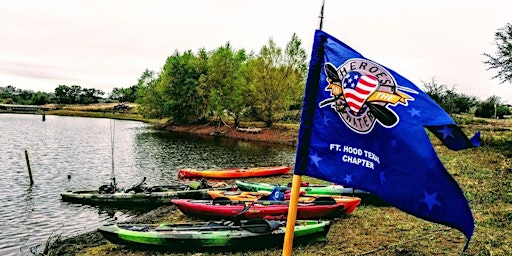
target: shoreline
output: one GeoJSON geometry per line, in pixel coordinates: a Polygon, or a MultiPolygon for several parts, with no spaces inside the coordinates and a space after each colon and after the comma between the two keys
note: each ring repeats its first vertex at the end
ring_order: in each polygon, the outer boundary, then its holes
{"type": "Polygon", "coordinates": [[[242,129],[238,129],[228,122],[221,125],[215,125],[211,123],[203,124],[177,125],[171,123],[165,119],[152,119],[144,118],[137,114],[135,104],[129,105],[134,109],[129,111],[112,111],[113,104],[104,104],[106,105],[88,106],[67,106],[61,109],[46,111],[45,115],[71,116],[97,118],[106,118],[144,122],[149,124],[155,129],[171,132],[178,132],[208,136],[225,137],[235,139],[295,146],[297,142],[299,123],[284,124],[280,123],[275,124],[271,127],[264,127],[264,122],[241,122],[241,127],[255,129],[259,132],[247,132],[242,129]]]}
{"type": "Polygon", "coordinates": [[[177,132],[201,135],[223,137],[242,140],[260,142],[288,145],[291,146],[296,146],[298,131],[298,125],[292,124],[292,125],[272,127],[271,128],[257,127],[261,130],[257,133],[253,133],[240,131],[233,127],[225,125],[218,127],[209,124],[201,125],[185,125],[177,126],[170,124],[165,124],[159,125],[156,128],[170,132],[177,132]]]}

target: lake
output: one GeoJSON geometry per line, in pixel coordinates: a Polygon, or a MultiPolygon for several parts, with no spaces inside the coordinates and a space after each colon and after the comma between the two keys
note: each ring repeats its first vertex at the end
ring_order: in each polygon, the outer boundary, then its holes
{"type": "Polygon", "coordinates": [[[177,180],[177,170],[183,168],[205,168],[248,167],[292,164],[295,158],[295,147],[233,140],[224,138],[173,133],[153,130],[146,124],[141,122],[93,118],[72,117],[47,115],[45,122],[40,115],[8,114],[0,114],[0,143],[1,147],[0,162],[0,219],[0,255],[29,255],[32,248],[45,242],[50,235],[70,236],[95,230],[100,224],[115,220],[122,221],[134,216],[135,212],[123,211],[63,202],[60,197],[60,193],[70,190],[97,189],[101,185],[108,184],[113,170],[119,187],[128,187],[139,182],[146,176],[146,185],[165,185],[177,180]],[[33,177],[34,185],[30,185],[25,151],[27,151],[33,177]]]}

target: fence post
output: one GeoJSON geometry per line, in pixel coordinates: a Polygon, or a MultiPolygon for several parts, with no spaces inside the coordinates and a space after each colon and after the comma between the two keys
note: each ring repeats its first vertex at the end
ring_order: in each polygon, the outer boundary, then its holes
{"type": "Polygon", "coordinates": [[[30,185],[32,186],[34,184],[32,175],[31,170],[28,154],[27,150],[25,150],[25,156],[27,164],[29,176],[30,178],[30,185]]]}

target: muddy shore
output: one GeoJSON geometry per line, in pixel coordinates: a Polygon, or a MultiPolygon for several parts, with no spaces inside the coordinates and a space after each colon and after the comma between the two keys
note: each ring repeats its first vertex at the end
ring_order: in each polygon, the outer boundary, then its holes
{"type": "Polygon", "coordinates": [[[215,126],[208,124],[202,125],[176,126],[167,124],[157,126],[161,129],[174,132],[179,132],[203,135],[226,137],[236,139],[254,141],[290,145],[294,146],[296,144],[298,132],[298,124],[284,125],[276,125],[270,128],[262,127],[254,127],[252,126],[249,128],[258,129],[257,133],[241,131],[231,126],[223,125],[219,126],[215,126]]]}

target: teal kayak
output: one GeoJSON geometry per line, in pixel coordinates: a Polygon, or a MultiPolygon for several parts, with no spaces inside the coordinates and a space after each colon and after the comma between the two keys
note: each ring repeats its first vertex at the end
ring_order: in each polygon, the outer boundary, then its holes
{"type": "MultiPolygon", "coordinates": [[[[245,221],[194,222],[178,224],[107,224],[99,227],[98,230],[106,239],[113,243],[122,245],[151,247],[155,249],[164,248],[179,251],[189,251],[204,248],[224,248],[241,249],[280,246],[283,244],[286,227],[286,221],[282,221],[262,219],[254,219],[245,221]]],[[[329,221],[305,220],[297,220],[294,232],[294,242],[300,243],[318,241],[325,241],[328,232],[331,224],[329,221]]]]}
{"type": "MultiPolygon", "coordinates": [[[[349,195],[368,194],[368,192],[351,188],[347,188],[341,185],[314,185],[307,183],[302,183],[299,191],[303,191],[306,194],[329,195],[349,195]]],[[[284,185],[278,184],[270,184],[266,183],[252,182],[237,180],[236,185],[240,190],[245,191],[255,191],[253,192],[262,191],[273,191],[276,187],[282,192],[289,190],[291,190],[291,184],[284,185]]]]}

